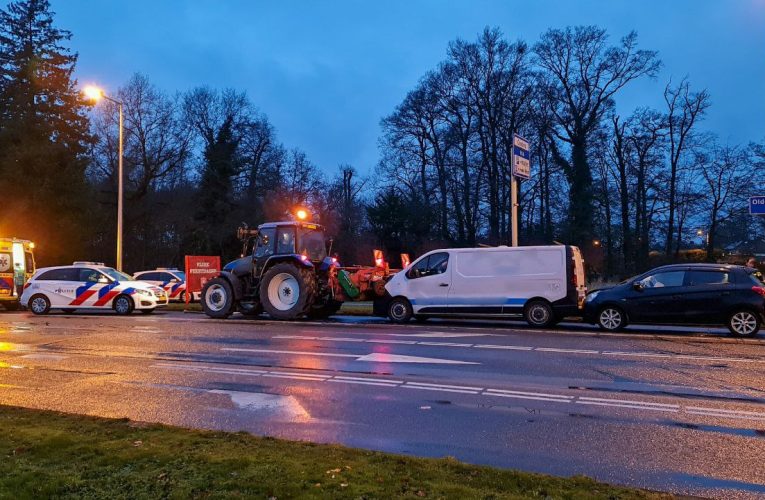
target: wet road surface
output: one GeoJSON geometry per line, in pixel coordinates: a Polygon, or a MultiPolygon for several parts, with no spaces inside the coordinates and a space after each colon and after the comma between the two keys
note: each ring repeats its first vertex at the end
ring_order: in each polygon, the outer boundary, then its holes
{"type": "Polygon", "coordinates": [[[0,314],[0,403],[201,428],[230,430],[425,456],[453,456],[463,461],[562,475],[584,474],[609,482],[689,494],[729,498],[765,497],[765,337],[740,341],[723,336],[722,330],[685,328],[636,328],[620,334],[603,334],[576,323],[559,330],[531,330],[518,323],[431,323],[394,326],[381,321],[346,318],[324,323],[234,319],[216,322],[199,314],[168,313],[125,318],[104,314],[36,317],[25,313],[0,314]]]}

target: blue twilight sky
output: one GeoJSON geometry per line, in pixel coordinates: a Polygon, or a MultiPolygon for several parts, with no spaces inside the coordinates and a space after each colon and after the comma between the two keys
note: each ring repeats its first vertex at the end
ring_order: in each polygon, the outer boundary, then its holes
{"type": "Polygon", "coordinates": [[[444,58],[448,42],[458,37],[472,39],[486,26],[498,26],[509,39],[521,38],[532,44],[546,28],[590,23],[606,27],[615,41],[630,30],[638,31],[640,47],[658,50],[665,65],[658,80],[635,83],[618,96],[619,111],[628,115],[638,105],[662,106],[661,92],[667,80],[688,75],[693,86],[710,90],[713,105],[703,126],[732,144],[765,139],[765,0],[659,0],[653,1],[595,0],[475,0],[282,1],[228,0],[51,0],[58,26],[73,31],[72,48],[80,54],[77,76],[82,83],[98,83],[114,89],[136,72],[144,73],[158,86],[166,91],[185,90],[198,85],[244,89],[258,108],[269,116],[285,146],[302,148],[325,171],[334,172],[339,163],[351,163],[362,172],[371,172],[378,159],[377,144],[380,118],[391,112],[422,75],[444,58]]]}

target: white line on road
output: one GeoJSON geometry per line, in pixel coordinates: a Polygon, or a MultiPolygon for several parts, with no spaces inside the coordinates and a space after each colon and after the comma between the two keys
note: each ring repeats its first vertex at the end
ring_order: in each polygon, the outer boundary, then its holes
{"type": "Polygon", "coordinates": [[[326,382],[395,388],[404,388],[466,394],[514,399],[531,400],[561,404],[575,404],[588,406],[609,407],[652,412],[673,413],[731,419],[765,421],[765,412],[759,412],[740,410],[730,410],[721,408],[692,406],[616,398],[603,398],[516,390],[440,384],[374,377],[357,377],[342,375],[326,375],[315,373],[261,370],[245,368],[224,368],[207,365],[194,366],[187,363],[156,363],[151,367],[173,370],[257,377],[282,378],[310,382],[326,382]]]}
{"type": "Polygon", "coordinates": [[[510,345],[476,344],[428,341],[407,341],[357,338],[313,336],[287,335],[278,335],[271,338],[290,340],[309,340],[329,342],[335,341],[339,342],[403,344],[434,347],[453,347],[502,350],[527,351],[546,353],[575,354],[609,356],[683,360],[687,360],[711,362],[724,362],[765,364],[765,358],[751,358],[708,356],[672,353],[637,352],[623,351],[578,349],[510,345]]]}
{"type": "Polygon", "coordinates": [[[224,351],[240,352],[261,353],[283,354],[298,355],[308,355],[317,356],[334,357],[357,358],[361,355],[340,354],[332,353],[322,353],[310,351],[301,351],[279,350],[262,349],[242,348],[220,348],[224,351]]]}
{"type": "Polygon", "coordinates": [[[354,354],[325,353],[310,351],[275,350],[271,349],[237,348],[227,348],[223,347],[222,351],[258,353],[278,354],[320,356],[325,357],[332,357],[355,358],[356,361],[367,362],[390,363],[412,363],[435,364],[479,364],[479,363],[456,360],[400,355],[384,353],[354,354]]]}

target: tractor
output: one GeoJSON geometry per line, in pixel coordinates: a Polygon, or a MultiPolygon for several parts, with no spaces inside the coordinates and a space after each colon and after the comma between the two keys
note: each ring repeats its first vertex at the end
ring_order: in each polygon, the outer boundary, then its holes
{"type": "Polygon", "coordinates": [[[375,267],[359,266],[342,269],[334,257],[329,256],[322,226],[301,220],[266,223],[253,230],[245,225],[236,232],[243,245],[242,257],[225,265],[218,276],[206,282],[202,290],[201,301],[204,313],[213,318],[225,318],[238,311],[247,316],[256,316],[265,311],[274,319],[291,320],[301,318],[323,319],[337,313],[345,300],[372,300],[385,294],[384,285],[393,273],[379,258],[375,267]]]}

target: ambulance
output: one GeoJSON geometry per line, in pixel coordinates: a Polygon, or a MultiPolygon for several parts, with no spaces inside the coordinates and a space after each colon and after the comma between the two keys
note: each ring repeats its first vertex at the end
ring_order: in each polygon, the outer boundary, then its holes
{"type": "Polygon", "coordinates": [[[0,303],[7,310],[15,311],[20,307],[20,298],[24,286],[35,272],[35,262],[33,252],[35,244],[31,241],[14,238],[0,238],[0,303]]]}

